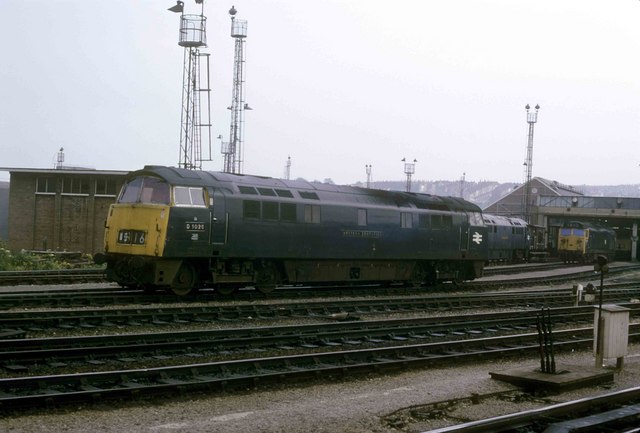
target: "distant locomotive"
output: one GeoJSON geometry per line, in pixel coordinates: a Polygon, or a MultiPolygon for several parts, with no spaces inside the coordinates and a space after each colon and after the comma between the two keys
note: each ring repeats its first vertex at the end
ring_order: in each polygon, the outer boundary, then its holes
{"type": "Polygon", "coordinates": [[[513,263],[528,261],[531,248],[531,237],[528,228],[527,222],[519,218],[493,215],[484,213],[483,219],[488,231],[488,262],[498,263],[496,262],[513,263]]]}
{"type": "Polygon", "coordinates": [[[607,257],[609,261],[614,259],[616,243],[616,235],[614,231],[608,228],[597,225],[584,222],[573,221],[567,223],[560,229],[558,237],[558,254],[561,260],[567,263],[575,262],[580,263],[593,263],[598,255],[603,255],[607,257]]]}
{"type": "Polygon", "coordinates": [[[252,176],[155,166],[147,166],[128,175],[116,203],[111,206],[105,226],[105,251],[95,256],[96,263],[107,263],[107,278],[127,287],[164,288],[183,296],[202,286],[213,287],[225,294],[240,287],[252,286],[266,293],[280,284],[364,283],[384,283],[431,284],[441,281],[461,281],[481,277],[487,254],[486,229],[479,206],[459,198],[389,191],[252,176]]]}

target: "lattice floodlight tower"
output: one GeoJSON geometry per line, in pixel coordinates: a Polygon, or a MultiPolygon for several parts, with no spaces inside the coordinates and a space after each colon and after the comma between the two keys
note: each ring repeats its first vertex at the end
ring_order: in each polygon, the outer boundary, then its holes
{"type": "Polygon", "coordinates": [[[203,14],[204,0],[195,0],[201,7],[200,15],[190,14],[184,14],[184,2],[178,0],[175,6],[169,8],[170,11],[181,14],[178,46],[184,47],[181,122],[179,162],[179,167],[190,169],[202,169],[202,161],[211,161],[211,131],[209,61],[209,53],[200,53],[200,48],[206,47],[206,18],[203,14]],[[202,152],[203,140],[208,150],[208,156],[204,157],[202,152]],[[206,104],[204,111],[201,106],[203,98],[206,104]],[[201,65],[201,59],[204,59],[204,66],[201,65]]]}
{"type": "Polygon", "coordinates": [[[530,112],[530,107],[528,103],[525,107],[527,114],[527,121],[529,126],[528,133],[527,153],[525,163],[524,161],[525,171],[524,198],[523,199],[523,215],[525,220],[529,223],[531,222],[531,190],[532,168],[533,137],[534,133],[534,126],[537,121],[538,112],[540,108],[539,104],[535,106],[535,112],[530,112]]]}
{"type": "Polygon", "coordinates": [[[244,92],[245,72],[244,67],[245,61],[244,46],[247,33],[247,21],[236,19],[234,15],[238,12],[233,5],[229,12],[231,19],[231,36],[235,41],[235,45],[232,98],[231,104],[228,108],[231,112],[230,135],[228,143],[222,140],[222,136],[218,136],[221,140],[221,152],[224,157],[224,171],[230,173],[242,174],[243,170],[244,152],[243,144],[244,140],[244,110],[252,110],[244,100],[244,92]]]}
{"type": "Polygon", "coordinates": [[[404,162],[404,172],[406,176],[406,192],[411,192],[411,180],[412,176],[415,172],[415,165],[418,159],[414,159],[413,162],[407,162],[405,157],[400,161],[404,162]]]}

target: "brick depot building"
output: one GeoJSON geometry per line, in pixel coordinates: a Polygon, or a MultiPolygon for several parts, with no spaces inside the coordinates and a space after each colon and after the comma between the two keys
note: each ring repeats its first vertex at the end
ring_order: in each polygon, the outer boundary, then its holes
{"type": "Polygon", "coordinates": [[[588,222],[613,229],[616,233],[616,259],[637,261],[640,256],[639,228],[640,224],[640,198],[632,197],[614,197],[586,196],[573,187],[538,177],[534,177],[529,185],[529,194],[525,193],[526,185],[521,185],[509,194],[483,209],[485,213],[523,218],[538,229],[534,241],[535,246],[546,250],[553,256],[557,248],[558,232],[564,224],[573,221],[588,222]],[[529,216],[525,215],[524,198],[528,196],[530,201],[529,216]]]}
{"type": "Polygon", "coordinates": [[[103,250],[104,226],[109,207],[114,202],[123,182],[126,171],[106,171],[86,169],[74,169],[62,167],[54,169],[0,168],[10,173],[8,216],[8,245],[11,250],[37,250],[76,251],[92,254],[103,250]]]}

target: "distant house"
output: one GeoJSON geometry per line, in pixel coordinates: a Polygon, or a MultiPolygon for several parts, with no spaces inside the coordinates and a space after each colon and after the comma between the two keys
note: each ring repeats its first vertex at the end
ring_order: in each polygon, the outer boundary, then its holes
{"type": "MultiPolygon", "coordinates": [[[[583,193],[577,190],[576,188],[553,181],[538,177],[534,177],[530,182],[529,197],[530,208],[534,210],[539,200],[539,197],[546,196],[566,196],[570,197],[577,196],[583,196],[583,193]]],[[[524,201],[526,193],[525,184],[522,184],[513,189],[510,193],[484,208],[484,212],[503,216],[518,217],[525,218],[524,211],[524,201]]],[[[533,220],[529,222],[536,223],[533,220]]]]}
{"type": "Polygon", "coordinates": [[[75,251],[86,253],[95,253],[103,250],[104,226],[110,204],[114,203],[127,171],[109,171],[86,169],[60,168],[52,169],[14,168],[0,168],[10,173],[10,182],[8,191],[7,239],[10,250],[42,250],[75,251]]]}

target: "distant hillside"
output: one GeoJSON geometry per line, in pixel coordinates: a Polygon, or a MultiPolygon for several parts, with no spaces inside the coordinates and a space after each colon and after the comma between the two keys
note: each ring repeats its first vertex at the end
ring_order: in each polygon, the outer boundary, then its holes
{"type": "MultiPolygon", "coordinates": [[[[478,182],[464,181],[462,196],[480,207],[484,208],[510,193],[521,184],[515,183],[500,183],[492,181],[482,181],[478,182]]],[[[640,184],[632,185],[594,186],[583,185],[574,187],[587,196],[620,197],[640,197],[640,184]]],[[[418,180],[412,182],[412,191],[445,196],[461,196],[461,181],[424,181],[418,180]]],[[[403,191],[406,186],[406,181],[382,181],[380,182],[372,182],[372,187],[382,189],[403,191]]],[[[357,186],[365,186],[361,184],[357,186]]]]}

